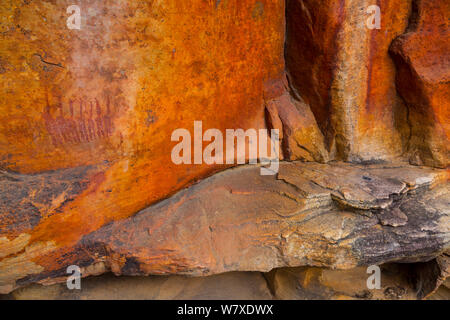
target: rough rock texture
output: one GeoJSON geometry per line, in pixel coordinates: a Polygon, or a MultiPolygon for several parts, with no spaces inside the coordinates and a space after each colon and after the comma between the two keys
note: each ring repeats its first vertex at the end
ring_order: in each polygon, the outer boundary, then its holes
{"type": "Polygon", "coordinates": [[[429,297],[438,291],[437,290],[444,284],[446,280],[450,275],[450,252],[446,252],[439,256],[435,259],[430,261],[416,264],[412,272],[411,280],[414,284],[414,286],[417,290],[417,294],[419,298],[425,298],[429,297]]]}
{"type": "MultiPolygon", "coordinates": [[[[259,300],[273,299],[282,300],[315,300],[320,299],[355,300],[414,300],[420,298],[421,289],[411,280],[415,278],[414,272],[423,267],[419,264],[387,264],[380,266],[380,288],[368,289],[367,284],[368,275],[366,267],[358,267],[347,270],[336,270],[314,267],[282,268],[273,270],[269,273],[245,272],[232,272],[213,276],[192,278],[181,276],[151,276],[143,277],[139,276],[131,277],[127,276],[117,277],[110,274],[82,279],[80,289],[69,290],[64,282],[46,286],[34,284],[18,289],[7,295],[0,295],[0,299],[29,300],[71,300],[100,299],[104,300],[139,299],[151,300],[168,299],[208,300],[213,299],[226,300],[230,299],[259,300]]],[[[427,299],[440,300],[450,299],[449,283],[444,282],[434,293],[428,295],[427,299]]]]}
{"type": "Polygon", "coordinates": [[[450,224],[448,171],[408,166],[367,165],[300,163],[282,163],[277,176],[261,176],[257,166],[247,166],[226,170],[130,217],[110,223],[88,234],[72,245],[60,246],[54,241],[34,242],[26,232],[11,240],[6,237],[1,238],[0,282],[3,293],[32,282],[50,283],[65,280],[67,266],[76,264],[83,268],[83,275],[97,274],[110,270],[116,274],[133,275],[156,274],[181,274],[198,276],[239,270],[268,271],[276,267],[304,265],[348,269],[360,265],[379,264],[392,261],[411,262],[428,261],[450,247],[450,224]],[[402,212],[403,223],[393,223],[385,217],[396,216],[402,212]]]}
{"type": "MultiPolygon", "coordinates": [[[[448,275],[446,254],[450,248],[449,163],[449,97],[450,53],[449,25],[450,3],[446,0],[375,0],[381,11],[381,29],[367,28],[368,19],[374,19],[367,10],[374,0],[301,0],[143,1],[82,1],[81,8],[81,30],[69,30],[66,26],[68,1],[8,1],[0,6],[0,206],[0,292],[6,293],[35,282],[48,284],[65,281],[67,265],[81,265],[84,277],[111,271],[117,275],[176,274],[202,276],[231,271],[266,271],[280,267],[315,267],[347,270],[360,266],[390,262],[420,263],[410,274],[417,298],[431,297],[448,275]],[[203,129],[278,129],[283,160],[276,176],[261,176],[259,165],[230,168],[232,164],[175,164],[171,159],[173,130],[185,127],[194,139],[194,121],[202,121],[203,129]]],[[[329,297],[345,292],[338,288],[329,297]]]]}
{"type": "Polygon", "coordinates": [[[411,162],[433,166],[445,167],[449,165],[450,153],[450,22],[448,18],[450,14],[450,1],[414,1],[415,5],[411,23],[407,33],[398,38],[392,43],[391,50],[398,69],[396,84],[398,90],[408,106],[408,120],[410,127],[408,142],[411,162]]]}
{"type": "MultiPolygon", "coordinates": [[[[91,166],[100,169],[71,190],[54,190],[60,199],[43,198],[49,193],[30,186],[27,204],[30,210],[12,221],[9,207],[15,206],[14,190],[4,198],[1,220],[9,226],[0,230],[0,237],[13,241],[18,231],[9,231],[17,223],[28,234],[32,228],[35,242],[47,243],[52,240],[55,246],[74,244],[83,236],[114,220],[130,216],[192,182],[225,167],[221,165],[175,165],[171,160],[171,151],[177,142],[170,141],[174,129],[185,128],[192,133],[194,120],[203,121],[203,131],[213,127],[223,131],[228,128],[265,128],[263,89],[265,82],[283,78],[284,70],[283,46],[284,36],[284,0],[260,0],[197,1],[191,4],[181,0],[167,1],[84,1],[81,5],[81,30],[69,30],[66,25],[68,1],[6,1],[0,8],[0,170],[23,174],[43,174],[50,170],[61,170],[58,175],[64,176],[71,169],[82,171],[84,167],[91,166]],[[56,208],[60,214],[53,214],[56,208]]],[[[70,184],[78,182],[69,178],[64,181],[70,184]]]]}
{"type": "Polygon", "coordinates": [[[287,79],[284,76],[283,79],[267,83],[264,92],[264,98],[266,106],[266,119],[268,128],[278,129],[280,133],[281,151],[282,158],[289,160],[298,160],[324,162],[329,161],[329,156],[324,143],[324,138],[308,105],[301,101],[301,97],[295,95],[290,89],[287,83],[287,79]]]}
{"type": "Polygon", "coordinates": [[[380,266],[380,288],[369,289],[366,282],[373,271],[368,272],[368,267],[358,267],[347,270],[335,270],[313,267],[284,268],[273,270],[265,275],[267,279],[274,298],[283,300],[292,299],[298,300],[323,299],[361,299],[384,300],[396,300],[435,299],[439,300],[450,298],[446,284],[446,279],[450,273],[448,254],[444,254],[426,263],[396,264],[385,264],[380,266]]]}
{"type": "Polygon", "coordinates": [[[359,267],[348,270],[334,270],[312,267],[284,268],[275,270],[266,275],[268,281],[276,299],[287,300],[324,300],[322,299],[343,300],[365,299],[374,300],[413,300],[417,299],[414,288],[408,280],[407,274],[402,266],[394,264],[381,266],[381,289],[368,289],[367,284],[367,278],[371,275],[367,273],[367,267],[359,267]]]}
{"type": "Polygon", "coordinates": [[[427,298],[429,300],[450,300],[450,279],[447,279],[434,293],[427,298]]]}
{"type": "MultiPolygon", "coordinates": [[[[283,72],[284,1],[202,1],[191,4],[180,0],[166,2],[116,1],[91,1],[80,4],[82,21],[81,30],[69,30],[66,26],[68,3],[64,1],[8,1],[2,5],[0,61],[1,93],[0,159],[4,168],[25,173],[128,159],[128,169],[136,174],[143,170],[141,161],[151,167],[146,170],[160,172],[159,167],[170,164],[170,135],[175,128],[191,129],[194,120],[204,120],[204,128],[257,127],[263,119],[262,87],[265,81],[280,78],[283,72]]],[[[151,179],[166,178],[165,184],[173,183],[172,179],[188,179],[187,167],[170,166],[161,176],[152,176],[151,179]],[[173,178],[167,176],[166,171],[173,172],[173,178]]],[[[158,192],[166,195],[168,190],[159,183],[158,190],[149,190],[152,195],[158,192]]],[[[195,168],[197,175],[210,171],[210,167],[195,168]]]]}
{"type": "Polygon", "coordinates": [[[286,61],[287,69],[292,86],[311,108],[326,139],[326,144],[332,155],[338,159],[353,161],[392,159],[400,156],[402,152],[402,135],[406,125],[404,117],[406,111],[396,92],[395,83],[395,67],[388,53],[388,49],[393,39],[403,33],[407,27],[411,8],[411,1],[397,0],[381,0],[375,1],[345,0],[287,0],[287,20],[286,61]],[[372,15],[367,13],[367,8],[375,3],[381,10],[381,29],[370,29],[366,26],[372,15]]]}
{"type": "Polygon", "coordinates": [[[20,300],[114,300],[188,300],[230,300],[234,299],[245,300],[260,300],[273,299],[265,280],[261,273],[253,272],[233,272],[209,277],[191,278],[180,276],[120,277],[108,275],[83,279],[80,290],[68,290],[65,283],[47,286],[34,285],[14,291],[11,295],[5,298],[20,300]]]}

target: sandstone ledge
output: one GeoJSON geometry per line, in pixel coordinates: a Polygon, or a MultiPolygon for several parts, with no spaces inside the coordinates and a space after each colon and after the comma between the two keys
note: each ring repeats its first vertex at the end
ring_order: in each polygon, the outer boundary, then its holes
{"type": "MultiPolygon", "coordinates": [[[[48,284],[66,280],[66,267],[73,264],[82,266],[83,276],[102,273],[110,270],[119,275],[176,274],[195,276],[211,275],[231,271],[267,271],[281,267],[311,266],[338,269],[349,269],[357,266],[393,262],[427,262],[450,248],[450,221],[448,171],[405,165],[388,165],[384,164],[358,165],[342,163],[319,164],[315,163],[282,162],[277,176],[261,176],[258,166],[243,166],[224,171],[202,181],[128,218],[112,222],[80,239],[74,246],[61,248],[33,243],[22,249],[20,245],[0,247],[0,253],[8,250],[8,255],[0,255],[0,287],[4,293],[33,282],[48,284]],[[51,267],[42,267],[44,259],[55,261],[51,267]]],[[[9,183],[15,176],[9,173],[7,179],[0,179],[0,183],[9,183]]],[[[12,243],[20,237],[26,239],[26,235],[21,233],[12,243]]],[[[38,174],[29,179],[43,179],[38,174]]],[[[1,197],[11,197],[2,193],[1,197]]]]}

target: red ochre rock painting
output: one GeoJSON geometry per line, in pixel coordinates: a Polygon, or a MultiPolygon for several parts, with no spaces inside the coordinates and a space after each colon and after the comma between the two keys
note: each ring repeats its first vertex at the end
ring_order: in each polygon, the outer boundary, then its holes
{"type": "Polygon", "coordinates": [[[93,141],[93,140],[106,138],[112,135],[114,128],[113,118],[115,113],[115,109],[111,104],[110,99],[107,95],[104,105],[96,98],[92,100],[82,99],[69,99],[68,104],[65,111],[64,105],[61,100],[55,105],[51,106],[48,98],[42,117],[47,131],[51,138],[52,144],[56,147],[63,145],[84,143],[93,141]],[[52,109],[55,111],[52,116],[52,109]]]}

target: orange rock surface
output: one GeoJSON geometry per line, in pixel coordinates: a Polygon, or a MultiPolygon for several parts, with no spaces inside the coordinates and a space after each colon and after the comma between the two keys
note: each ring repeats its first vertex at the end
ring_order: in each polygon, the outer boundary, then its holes
{"type": "Polygon", "coordinates": [[[412,23],[407,33],[398,38],[392,45],[391,50],[398,67],[398,72],[396,84],[399,91],[409,108],[408,119],[411,128],[408,139],[408,145],[410,156],[410,161],[417,164],[424,164],[432,166],[445,167],[449,165],[450,153],[450,23],[448,18],[450,14],[450,3],[446,1],[421,1],[416,4],[412,23]]]}
{"type": "Polygon", "coordinates": [[[407,27],[411,4],[407,1],[399,0],[395,1],[381,0],[376,2],[381,11],[381,29],[370,29],[366,25],[372,16],[366,9],[374,2],[357,0],[349,1],[309,1],[291,0],[288,4],[286,63],[293,86],[310,106],[326,139],[327,147],[336,158],[351,161],[390,160],[400,157],[402,153],[402,135],[405,128],[405,107],[395,91],[395,67],[388,53],[389,46],[393,39],[403,33],[407,27]]]}
{"type": "MultiPolygon", "coordinates": [[[[18,1],[1,7],[2,21],[0,101],[0,156],[2,169],[26,174],[91,165],[99,169],[88,177],[89,182],[82,194],[63,208],[62,214],[51,216],[33,230],[33,240],[52,240],[59,244],[68,243],[112,220],[128,216],[196,179],[203,177],[220,168],[208,165],[175,165],[171,160],[171,133],[178,128],[185,128],[192,132],[194,119],[203,121],[203,130],[210,128],[264,128],[263,83],[268,80],[279,78],[283,74],[284,1],[200,1],[199,2],[171,1],[162,3],[133,1],[87,1],[81,6],[82,30],[69,30],[66,26],[66,3],[34,2],[23,5],[18,1]]],[[[62,203],[67,200],[67,196],[58,200],[62,203]]],[[[9,236],[4,228],[0,233],[9,236]]]]}
{"type": "Polygon", "coordinates": [[[0,292],[8,292],[27,283],[61,281],[67,265],[81,263],[87,276],[110,270],[118,274],[179,273],[201,275],[237,270],[269,270],[275,267],[308,265],[343,268],[391,260],[420,261],[428,260],[449,249],[448,195],[449,131],[449,1],[377,0],[381,13],[381,29],[367,28],[369,0],[311,1],[285,0],[135,1],[82,1],[80,30],[67,28],[67,1],[10,1],[0,6],[0,232],[0,292]],[[281,163],[279,174],[267,177],[259,176],[259,167],[231,169],[203,181],[199,181],[233,164],[175,164],[171,158],[173,130],[185,128],[194,136],[194,121],[202,121],[203,132],[208,129],[278,129],[282,153],[279,159],[309,163],[281,163]],[[412,167],[408,162],[433,167],[412,167]]]}

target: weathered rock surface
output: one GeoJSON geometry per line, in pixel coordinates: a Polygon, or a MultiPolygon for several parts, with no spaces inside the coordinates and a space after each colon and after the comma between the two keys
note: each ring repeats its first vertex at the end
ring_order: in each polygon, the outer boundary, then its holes
{"type": "MultiPolygon", "coordinates": [[[[154,2],[108,0],[104,1],[85,1],[79,4],[81,12],[81,30],[71,30],[66,27],[68,3],[61,1],[7,1],[0,6],[0,106],[0,170],[23,174],[39,174],[52,170],[78,170],[82,167],[102,168],[85,178],[80,186],[59,192],[60,199],[45,198],[48,192],[30,186],[28,199],[29,213],[6,222],[4,215],[11,216],[14,200],[5,200],[2,221],[9,228],[0,230],[4,236],[19,223],[24,232],[35,227],[40,239],[68,244],[114,220],[130,216],[187,185],[225,167],[221,165],[175,165],[171,159],[171,152],[176,143],[171,141],[171,132],[182,127],[193,133],[193,121],[202,121],[204,131],[212,127],[223,131],[230,128],[265,128],[263,89],[265,82],[280,79],[284,73],[284,0],[260,0],[202,1],[188,4],[184,1],[154,2]],[[53,215],[53,209],[59,210],[62,214],[53,215]]],[[[77,182],[67,178],[64,183],[72,184],[77,182]]]]}
{"type": "Polygon", "coordinates": [[[441,286],[434,294],[427,298],[427,300],[450,300],[450,288],[449,290],[448,286],[441,286]]]}
{"type": "Polygon", "coordinates": [[[280,133],[281,151],[282,158],[289,160],[294,160],[315,161],[323,163],[329,161],[329,154],[325,147],[324,138],[308,105],[299,100],[302,98],[297,96],[289,90],[287,80],[284,76],[283,79],[271,82],[266,84],[264,92],[264,98],[266,106],[266,119],[269,128],[278,129],[280,133]]]}
{"type": "Polygon", "coordinates": [[[395,81],[396,70],[388,51],[391,41],[407,29],[411,8],[411,2],[402,0],[381,0],[377,1],[361,0],[340,1],[330,0],[287,0],[286,66],[292,86],[310,107],[326,140],[326,145],[333,158],[349,161],[361,161],[387,159],[395,159],[403,153],[402,136],[407,135],[406,108],[396,92],[395,81]],[[374,4],[379,5],[381,20],[380,30],[367,27],[375,14],[367,9],[374,4]]]}
{"type": "Polygon", "coordinates": [[[233,272],[209,277],[189,278],[181,276],[117,277],[110,274],[98,277],[93,277],[81,280],[81,290],[68,290],[65,283],[45,286],[35,284],[25,288],[16,290],[6,298],[18,300],[233,300],[260,300],[273,299],[262,273],[253,272],[233,272]]]}
{"type": "MultiPolygon", "coordinates": [[[[248,272],[232,272],[206,277],[162,276],[132,277],[126,276],[116,277],[110,274],[82,279],[80,283],[80,289],[68,289],[65,282],[46,286],[34,284],[18,289],[7,295],[0,295],[0,299],[31,300],[90,300],[95,299],[110,300],[143,299],[148,300],[171,299],[205,300],[214,299],[225,300],[232,299],[255,300],[276,299],[287,300],[306,300],[329,299],[346,300],[350,299],[367,300],[411,300],[420,299],[424,288],[416,285],[416,271],[424,272],[423,264],[387,264],[380,266],[380,288],[368,288],[367,283],[369,275],[366,267],[358,267],[347,270],[336,270],[314,267],[304,267],[275,269],[268,273],[248,272]]],[[[440,300],[449,300],[449,284],[444,282],[433,294],[428,294],[427,299],[440,300]]],[[[429,273],[427,278],[432,279],[435,274],[429,273]]]]}
{"type": "Polygon", "coordinates": [[[427,298],[429,300],[450,300],[450,279],[447,279],[434,293],[427,298]]]}
{"type": "MultiPolygon", "coordinates": [[[[355,269],[348,274],[359,278],[359,266],[395,262],[415,262],[413,285],[417,298],[430,297],[448,279],[448,252],[450,248],[449,163],[450,3],[445,0],[377,0],[381,13],[381,29],[368,28],[368,8],[375,3],[368,0],[287,0],[276,0],[180,1],[153,2],[106,0],[81,3],[81,30],[67,30],[67,3],[59,1],[9,1],[0,7],[0,130],[0,292],[6,293],[33,283],[50,284],[65,281],[67,265],[80,265],[85,277],[111,271],[117,275],[179,275],[202,276],[232,271],[266,271],[281,267],[303,267],[295,277],[302,279],[312,270],[338,278],[338,272],[316,268],[355,269]],[[259,167],[201,163],[177,165],[171,160],[173,130],[185,127],[194,139],[193,121],[202,121],[203,129],[280,129],[281,159],[306,162],[281,162],[277,176],[261,176],[259,167]]],[[[321,276],[312,276],[320,289],[316,295],[355,297],[364,294],[323,282],[321,276]]],[[[279,271],[275,279],[287,279],[292,276],[279,271]]]]}
{"type": "Polygon", "coordinates": [[[408,274],[402,266],[394,264],[388,265],[381,266],[381,274],[380,289],[368,289],[367,280],[370,275],[367,272],[367,267],[359,267],[348,270],[333,270],[314,267],[284,268],[278,269],[271,272],[266,275],[268,281],[276,299],[287,300],[325,300],[323,299],[342,300],[369,299],[370,300],[413,300],[417,299],[414,288],[408,278],[408,274]]]}
{"type": "MultiPolygon", "coordinates": [[[[288,266],[314,266],[347,269],[360,265],[379,264],[392,261],[411,262],[428,261],[449,248],[450,240],[448,171],[403,165],[353,165],[342,163],[325,164],[309,163],[282,163],[277,176],[261,176],[257,166],[238,167],[215,175],[128,218],[112,222],[82,237],[75,244],[63,245],[52,239],[38,241],[31,232],[9,238],[6,232],[1,238],[0,282],[3,293],[32,282],[50,283],[65,280],[67,266],[74,264],[81,266],[84,275],[97,274],[110,270],[117,274],[130,275],[161,274],[208,275],[230,271],[268,271],[274,268],[288,266]],[[401,224],[383,222],[386,216],[397,216],[399,211],[406,217],[401,224]]],[[[0,179],[4,186],[10,183],[5,179],[0,179]]],[[[16,201],[19,209],[22,202],[16,201]]]]}
{"type": "Polygon", "coordinates": [[[373,274],[373,270],[368,271],[368,267],[358,267],[347,270],[335,270],[313,267],[283,268],[274,270],[266,274],[269,286],[276,299],[302,299],[361,299],[384,300],[449,299],[448,290],[445,282],[449,275],[450,265],[448,255],[444,254],[430,261],[418,263],[404,264],[385,264],[380,266],[380,288],[370,288],[367,284],[369,277],[373,274]]]}
{"type": "Polygon", "coordinates": [[[435,1],[414,1],[414,9],[412,19],[408,32],[398,38],[392,43],[391,51],[396,63],[398,70],[396,85],[398,90],[408,106],[408,122],[410,126],[410,131],[408,139],[408,147],[410,154],[410,162],[418,164],[425,164],[431,166],[445,167],[449,165],[450,153],[450,23],[448,18],[450,14],[450,2],[443,0],[435,1]]]}
{"type": "Polygon", "coordinates": [[[419,263],[415,265],[412,271],[411,280],[414,284],[414,286],[417,290],[417,294],[419,298],[427,298],[433,295],[440,287],[444,286],[446,280],[450,275],[450,252],[446,252],[439,256],[435,259],[427,262],[419,263]]]}
{"type": "MultiPolygon", "coordinates": [[[[171,132],[178,128],[191,129],[194,120],[204,120],[204,128],[253,128],[263,121],[264,109],[262,89],[265,81],[281,78],[284,70],[283,51],[284,27],[284,1],[229,0],[225,2],[203,1],[190,4],[177,0],[163,3],[109,0],[100,2],[90,0],[80,4],[82,22],[80,31],[67,29],[67,3],[59,1],[9,1],[1,6],[1,20],[0,101],[0,157],[2,167],[23,173],[30,173],[100,163],[104,161],[129,160],[129,171],[135,170],[138,160],[144,160],[154,171],[170,162],[171,132]]],[[[167,172],[174,172],[175,179],[179,179],[191,169],[174,166],[165,170],[162,177],[152,179],[168,179],[167,172]]],[[[211,171],[211,167],[199,166],[195,169],[198,176],[211,171]]],[[[164,189],[160,182],[158,189],[164,189]]]]}

